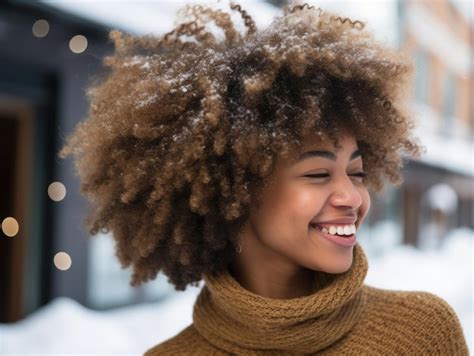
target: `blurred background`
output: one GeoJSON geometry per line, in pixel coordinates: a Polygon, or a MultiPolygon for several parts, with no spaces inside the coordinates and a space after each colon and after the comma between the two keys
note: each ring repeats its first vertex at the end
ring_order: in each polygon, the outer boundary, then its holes
{"type": "MultiPolygon", "coordinates": [[[[85,91],[92,76],[101,71],[101,59],[114,49],[106,37],[113,27],[133,34],[162,33],[172,30],[177,10],[190,1],[33,1],[7,0],[0,3],[0,242],[0,355],[12,355],[33,352],[37,355],[81,353],[86,354],[141,354],[148,348],[174,335],[190,323],[193,303],[201,287],[190,287],[184,292],[176,292],[163,275],[139,288],[129,286],[131,271],[120,267],[114,255],[113,239],[108,235],[89,236],[82,226],[88,204],[79,193],[79,183],[73,172],[72,160],[57,159],[56,154],[78,121],[84,119],[88,109],[85,91]]],[[[460,319],[471,351],[473,339],[474,163],[474,13],[472,1],[436,0],[337,1],[328,0],[307,2],[364,22],[380,41],[409,53],[416,63],[416,74],[411,90],[411,108],[417,120],[416,134],[428,150],[419,161],[408,161],[404,169],[405,183],[399,188],[388,187],[383,197],[373,196],[369,215],[359,234],[359,240],[370,258],[366,283],[380,288],[430,291],[450,302],[460,319]]],[[[238,1],[262,29],[289,3],[284,0],[238,1]]],[[[225,9],[227,1],[219,1],[225,9]]]]}

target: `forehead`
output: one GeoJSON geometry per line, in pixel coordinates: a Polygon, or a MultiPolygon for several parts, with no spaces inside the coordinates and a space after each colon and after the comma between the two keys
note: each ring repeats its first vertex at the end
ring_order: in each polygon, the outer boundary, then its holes
{"type": "Polygon", "coordinates": [[[331,139],[322,137],[319,133],[311,133],[304,138],[299,152],[301,154],[309,150],[318,149],[323,150],[327,150],[333,152],[337,152],[343,150],[353,150],[358,148],[357,142],[355,136],[349,133],[350,132],[345,131],[337,137],[339,141],[337,147],[335,147],[333,142],[331,139]]]}
{"type": "Polygon", "coordinates": [[[287,153],[282,159],[286,164],[293,165],[297,163],[302,158],[308,156],[317,156],[310,153],[313,151],[329,152],[329,155],[321,155],[327,157],[332,157],[337,156],[338,153],[342,151],[348,154],[353,154],[358,148],[357,142],[354,136],[349,133],[341,134],[338,138],[339,142],[337,147],[335,147],[331,139],[323,137],[317,133],[311,133],[304,138],[300,147],[294,149],[287,153]]]}

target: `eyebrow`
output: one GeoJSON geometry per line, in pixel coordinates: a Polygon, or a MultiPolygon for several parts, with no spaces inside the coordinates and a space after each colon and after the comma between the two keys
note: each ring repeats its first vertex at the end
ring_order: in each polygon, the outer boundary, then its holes
{"type": "MultiPolygon", "coordinates": [[[[318,157],[320,157],[328,159],[335,161],[337,157],[336,156],[333,152],[327,151],[322,151],[312,150],[314,151],[309,151],[302,154],[301,155],[296,162],[297,163],[309,158],[318,157]]],[[[361,156],[361,152],[357,149],[351,154],[350,158],[350,162],[351,161],[361,156]]]]}

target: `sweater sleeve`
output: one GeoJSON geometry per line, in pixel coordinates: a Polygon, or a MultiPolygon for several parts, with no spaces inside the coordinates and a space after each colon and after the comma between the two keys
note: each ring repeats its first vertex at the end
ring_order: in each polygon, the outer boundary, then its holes
{"type": "Polygon", "coordinates": [[[463,330],[459,319],[456,313],[449,303],[442,298],[434,294],[425,291],[425,295],[429,301],[430,306],[427,310],[427,332],[432,341],[431,346],[430,355],[444,355],[469,356],[469,352],[463,330]]]}

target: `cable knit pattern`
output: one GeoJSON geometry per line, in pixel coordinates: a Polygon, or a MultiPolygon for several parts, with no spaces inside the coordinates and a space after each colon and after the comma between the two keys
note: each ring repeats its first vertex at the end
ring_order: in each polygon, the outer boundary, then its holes
{"type": "Polygon", "coordinates": [[[354,259],[351,268],[345,273],[333,275],[315,271],[315,291],[311,295],[292,299],[274,299],[263,297],[243,288],[226,269],[216,276],[205,275],[205,284],[197,298],[193,313],[193,323],[174,337],[148,350],[144,356],[161,355],[306,355],[310,354],[325,355],[469,355],[467,345],[457,315],[446,301],[431,293],[416,291],[393,291],[376,288],[363,284],[368,268],[367,258],[361,246],[357,243],[354,248],[354,259]]]}

